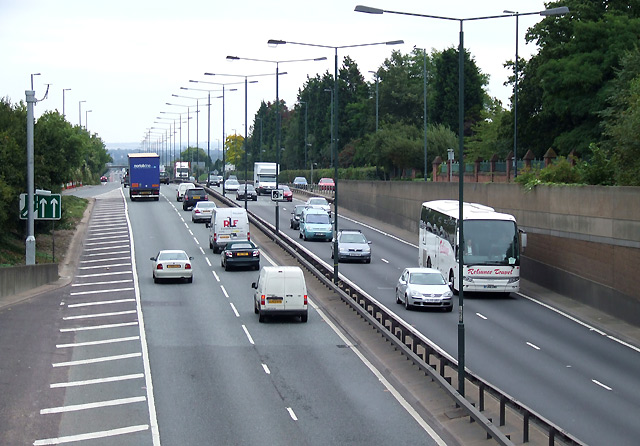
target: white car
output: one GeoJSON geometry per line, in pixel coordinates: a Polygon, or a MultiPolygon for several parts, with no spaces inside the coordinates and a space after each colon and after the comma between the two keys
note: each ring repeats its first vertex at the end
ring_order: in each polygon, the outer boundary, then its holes
{"type": "Polygon", "coordinates": [[[190,284],[193,280],[193,270],[191,262],[194,258],[188,256],[184,250],[160,250],[156,256],[149,259],[153,262],[152,276],[153,274],[154,283],[158,283],[160,279],[186,279],[190,284]]]}
{"type": "Polygon", "coordinates": [[[436,308],[441,308],[448,312],[452,311],[453,305],[452,299],[453,293],[449,285],[438,269],[413,267],[405,269],[398,280],[395,291],[396,295],[396,303],[404,303],[406,309],[409,310],[415,307],[436,308]]]}
{"type": "Polygon", "coordinates": [[[331,208],[328,202],[325,198],[321,197],[312,197],[307,200],[305,204],[307,207],[320,209],[325,211],[326,212],[331,216],[331,208]]]}
{"type": "Polygon", "coordinates": [[[198,201],[192,209],[192,213],[191,218],[192,222],[205,221],[210,221],[211,219],[213,209],[216,208],[216,204],[211,201],[198,201]]]}
{"type": "Polygon", "coordinates": [[[178,186],[177,192],[177,196],[176,197],[178,202],[182,201],[187,190],[189,189],[196,188],[196,184],[187,182],[185,183],[180,183],[178,186]]]}
{"type": "Polygon", "coordinates": [[[237,191],[240,186],[240,183],[235,179],[227,179],[224,183],[224,187],[225,191],[237,191]]]}

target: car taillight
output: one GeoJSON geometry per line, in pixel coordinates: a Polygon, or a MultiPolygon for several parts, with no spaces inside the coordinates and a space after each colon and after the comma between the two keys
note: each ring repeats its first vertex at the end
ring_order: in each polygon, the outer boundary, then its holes
{"type": "Polygon", "coordinates": [[[248,230],[247,235],[247,240],[250,240],[250,233],[248,230]]]}
{"type": "Polygon", "coordinates": [[[304,295],[304,305],[307,305],[307,295],[304,295]]]}
{"type": "Polygon", "coordinates": [[[253,256],[256,257],[258,257],[260,254],[259,250],[254,250],[253,252],[253,256]]]}
{"type": "Polygon", "coordinates": [[[201,212],[197,209],[196,209],[193,211],[197,214],[198,214],[201,212]]]}
{"type": "Polygon", "coordinates": [[[157,270],[161,270],[163,269],[163,265],[161,264],[157,264],[156,270],[157,268],[157,270]]]}
{"type": "Polygon", "coordinates": [[[217,240],[217,233],[214,233],[213,237],[213,241],[216,242],[217,240]]]}
{"type": "Polygon", "coordinates": [[[225,251],[225,256],[231,258],[233,255],[234,254],[230,251],[225,251]]]}
{"type": "Polygon", "coordinates": [[[186,263],[185,265],[185,269],[189,270],[190,268],[191,270],[191,265],[190,263],[186,263]]]}
{"type": "Polygon", "coordinates": [[[261,295],[261,305],[265,305],[265,295],[261,295]]]}

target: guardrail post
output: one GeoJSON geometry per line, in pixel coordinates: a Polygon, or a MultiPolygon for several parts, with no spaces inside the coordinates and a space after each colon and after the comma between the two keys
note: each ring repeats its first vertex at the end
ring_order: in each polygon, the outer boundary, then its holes
{"type": "Polygon", "coordinates": [[[484,383],[480,383],[478,387],[479,391],[479,411],[483,413],[485,406],[485,387],[484,383]]]}
{"type": "Polygon", "coordinates": [[[554,446],[555,442],[555,437],[556,431],[554,427],[552,425],[549,430],[549,446],[554,446]]]}
{"type": "Polygon", "coordinates": [[[523,443],[528,443],[529,441],[529,421],[530,413],[527,411],[525,411],[523,417],[523,443]]]}
{"type": "Polygon", "coordinates": [[[500,416],[499,425],[504,427],[505,423],[505,409],[506,399],[502,394],[500,397],[500,416]]]}

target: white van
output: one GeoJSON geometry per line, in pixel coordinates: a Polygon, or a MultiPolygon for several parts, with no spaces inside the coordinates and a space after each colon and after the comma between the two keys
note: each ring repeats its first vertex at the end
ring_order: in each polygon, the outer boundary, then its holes
{"type": "Polygon", "coordinates": [[[253,282],[251,287],[255,289],[254,296],[254,312],[259,315],[259,322],[264,322],[265,316],[274,315],[285,315],[300,316],[302,322],[307,322],[308,318],[307,293],[306,283],[301,268],[294,266],[263,266],[257,282],[253,282]]]}
{"type": "Polygon", "coordinates": [[[205,225],[210,228],[209,239],[209,247],[216,253],[220,252],[226,245],[230,241],[236,241],[250,240],[250,236],[248,216],[246,210],[242,208],[232,207],[213,209],[210,222],[205,225]]]}
{"type": "Polygon", "coordinates": [[[178,186],[177,191],[177,195],[176,197],[178,202],[183,201],[184,197],[185,194],[188,189],[196,188],[196,184],[187,182],[185,183],[180,183],[178,186]]]}

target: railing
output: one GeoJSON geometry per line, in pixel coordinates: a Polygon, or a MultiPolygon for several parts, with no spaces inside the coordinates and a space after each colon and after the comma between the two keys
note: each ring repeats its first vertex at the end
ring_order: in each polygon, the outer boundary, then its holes
{"type": "MultiPolygon", "coordinates": [[[[468,395],[464,397],[450,384],[457,373],[457,361],[418,331],[406,323],[392,311],[365,292],[341,274],[338,285],[333,284],[333,265],[329,265],[284,233],[277,234],[274,226],[255,215],[249,211],[249,221],[279,246],[300,262],[309,272],[313,274],[327,287],[337,294],[370,325],[435,382],[449,395],[457,407],[461,408],[472,422],[477,422],[486,431],[487,439],[492,438],[500,445],[513,445],[509,435],[502,432],[499,427],[506,425],[507,409],[519,416],[522,422],[520,431],[522,442],[527,444],[530,440],[530,428],[532,422],[544,433],[550,446],[557,444],[587,446],[585,444],[561,428],[498,388],[466,369],[465,374],[466,379],[477,391],[477,401],[471,402],[468,395]],[[497,402],[499,423],[495,425],[492,420],[483,414],[486,408],[486,395],[490,396],[497,402]]],[[[210,193],[229,206],[239,206],[234,201],[223,196],[216,191],[209,189],[210,193]]]]}

